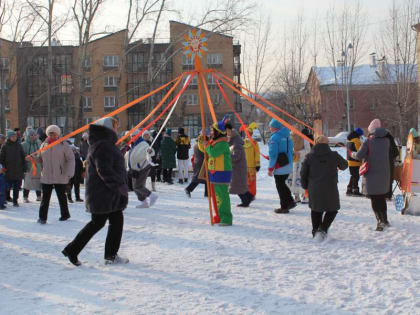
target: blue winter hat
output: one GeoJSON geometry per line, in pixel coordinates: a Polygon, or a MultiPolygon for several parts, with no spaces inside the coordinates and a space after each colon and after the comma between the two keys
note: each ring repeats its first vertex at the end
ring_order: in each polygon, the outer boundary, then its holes
{"type": "Polygon", "coordinates": [[[9,139],[13,136],[17,136],[17,133],[13,130],[8,130],[7,133],[7,139],[9,139]]]}
{"type": "Polygon", "coordinates": [[[228,117],[226,116],[224,116],[222,120],[213,124],[212,127],[219,132],[224,134],[226,131],[226,124],[228,120],[228,117]]]}
{"type": "Polygon", "coordinates": [[[165,135],[172,136],[172,130],[169,128],[167,128],[165,132],[167,134],[165,135]]]}
{"type": "Polygon", "coordinates": [[[277,129],[279,129],[283,128],[283,125],[278,121],[274,119],[273,118],[269,124],[270,127],[277,129]]]}
{"type": "Polygon", "coordinates": [[[358,135],[358,136],[362,136],[364,133],[364,131],[360,128],[356,128],[355,131],[358,135]]]}

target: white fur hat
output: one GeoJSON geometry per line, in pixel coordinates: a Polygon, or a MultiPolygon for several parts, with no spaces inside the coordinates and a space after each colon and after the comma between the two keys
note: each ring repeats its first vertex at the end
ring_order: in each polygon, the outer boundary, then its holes
{"type": "Polygon", "coordinates": [[[59,137],[61,134],[61,129],[56,125],[52,125],[48,126],[46,130],[46,134],[49,135],[49,133],[53,132],[57,134],[59,137]]]}

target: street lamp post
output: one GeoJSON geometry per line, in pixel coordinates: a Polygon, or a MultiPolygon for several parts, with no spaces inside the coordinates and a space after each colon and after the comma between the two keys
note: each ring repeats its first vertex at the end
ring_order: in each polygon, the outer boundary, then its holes
{"type": "MultiPolygon", "coordinates": [[[[349,80],[349,75],[348,54],[350,49],[353,49],[353,44],[349,43],[345,51],[342,52],[343,61],[342,66],[346,70],[345,74],[346,92],[346,105],[347,125],[347,131],[349,132],[351,131],[350,116],[350,107],[349,86],[350,83],[349,80]]],[[[343,72],[344,74],[344,69],[343,72]]]]}

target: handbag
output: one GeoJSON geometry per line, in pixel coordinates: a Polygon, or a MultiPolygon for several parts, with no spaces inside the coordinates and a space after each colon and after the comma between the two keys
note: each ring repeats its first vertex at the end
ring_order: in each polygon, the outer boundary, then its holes
{"type": "Polygon", "coordinates": [[[287,149],[286,153],[282,152],[278,154],[277,160],[276,165],[277,163],[278,168],[280,168],[289,164],[288,151],[288,137],[287,140],[287,149]]]}
{"type": "MultiPolygon", "coordinates": [[[[360,167],[359,172],[359,176],[363,176],[364,175],[368,172],[369,168],[369,164],[367,160],[366,158],[366,160],[360,167]]],[[[368,143],[368,151],[367,158],[369,157],[370,147],[370,141],[368,140],[367,139],[368,143]]]]}

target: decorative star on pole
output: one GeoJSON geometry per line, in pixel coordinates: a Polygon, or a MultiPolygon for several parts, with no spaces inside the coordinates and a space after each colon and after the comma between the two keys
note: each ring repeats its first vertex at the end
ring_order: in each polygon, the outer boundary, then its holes
{"type": "Polygon", "coordinates": [[[190,58],[197,60],[195,56],[202,57],[204,53],[208,51],[207,46],[207,39],[202,31],[193,29],[188,32],[189,33],[185,35],[185,42],[183,42],[183,46],[184,54],[190,58]]]}

